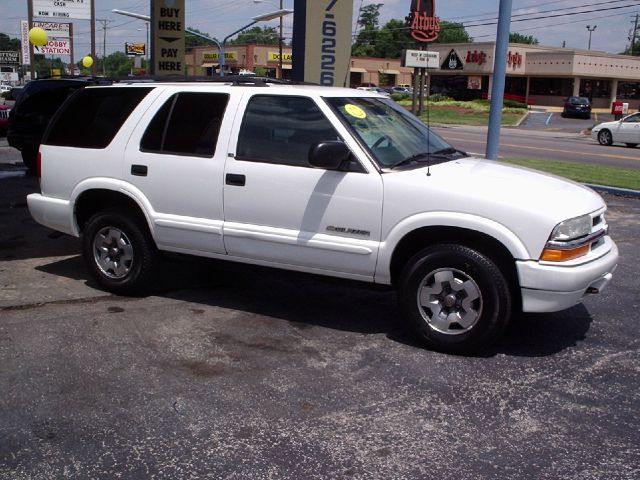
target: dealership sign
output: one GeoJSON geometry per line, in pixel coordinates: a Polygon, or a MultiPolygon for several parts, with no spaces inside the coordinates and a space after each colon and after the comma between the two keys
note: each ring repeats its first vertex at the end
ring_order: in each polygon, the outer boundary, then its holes
{"type": "Polygon", "coordinates": [[[412,37],[419,42],[430,42],[435,41],[438,37],[440,29],[439,19],[435,14],[435,0],[412,0],[411,5],[411,9],[409,19],[410,32],[412,37]]]}
{"type": "Polygon", "coordinates": [[[352,30],[353,0],[294,0],[293,62],[292,79],[315,83],[326,86],[346,86],[348,82],[351,52],[352,30]]]}
{"type": "Polygon", "coordinates": [[[70,38],[70,23],[47,22],[37,21],[33,21],[33,27],[38,27],[43,29],[46,31],[49,38],[70,38]]]}
{"type": "Polygon", "coordinates": [[[68,19],[91,20],[91,6],[92,0],[32,0],[33,4],[33,16],[57,19],[68,19]]]}

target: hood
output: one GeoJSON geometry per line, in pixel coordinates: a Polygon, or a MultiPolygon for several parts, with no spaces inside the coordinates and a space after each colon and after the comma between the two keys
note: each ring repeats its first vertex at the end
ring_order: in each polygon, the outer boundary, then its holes
{"type": "Polygon", "coordinates": [[[589,188],[566,179],[526,168],[508,165],[494,161],[472,158],[466,158],[432,166],[428,177],[426,168],[422,168],[384,175],[385,189],[385,204],[403,211],[403,218],[429,211],[457,212],[487,219],[500,224],[516,234],[534,257],[542,249],[554,227],[562,221],[599,210],[605,206],[601,197],[589,188]]]}
{"type": "Polygon", "coordinates": [[[598,131],[603,128],[612,128],[620,124],[620,120],[614,120],[616,121],[604,122],[597,125],[592,128],[592,132],[594,132],[598,131]]]}

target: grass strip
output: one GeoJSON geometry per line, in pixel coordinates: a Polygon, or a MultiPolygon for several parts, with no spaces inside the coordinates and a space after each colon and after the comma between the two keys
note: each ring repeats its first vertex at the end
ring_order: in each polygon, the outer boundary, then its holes
{"type": "Polygon", "coordinates": [[[510,158],[499,158],[503,162],[534,169],[564,177],[581,183],[585,183],[636,190],[640,190],[640,170],[599,165],[584,163],[533,159],[525,158],[510,158]]]}

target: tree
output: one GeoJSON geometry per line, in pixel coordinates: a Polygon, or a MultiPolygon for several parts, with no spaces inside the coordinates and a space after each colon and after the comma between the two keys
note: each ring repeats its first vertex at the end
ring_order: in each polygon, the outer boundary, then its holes
{"type": "Polygon", "coordinates": [[[415,41],[409,35],[409,31],[406,27],[406,24],[402,20],[392,19],[379,30],[375,38],[374,51],[373,56],[381,58],[400,58],[403,49],[408,49],[415,48],[415,41]]]}
{"type": "Polygon", "coordinates": [[[279,45],[279,38],[278,29],[274,27],[261,27],[257,26],[237,34],[239,35],[234,39],[229,41],[228,44],[250,44],[273,45],[279,45]]]}
{"type": "Polygon", "coordinates": [[[379,10],[383,4],[378,3],[365,6],[361,8],[358,21],[359,31],[355,41],[352,46],[352,56],[375,56],[377,38],[379,30],[379,10]]]}
{"type": "MultiPolygon", "coordinates": [[[[213,42],[207,40],[207,39],[191,34],[187,30],[185,33],[185,48],[187,52],[198,46],[205,46],[213,44],[213,42]]],[[[209,33],[202,32],[194,28],[189,29],[195,32],[210,37],[209,33]]]]}
{"type": "Polygon", "coordinates": [[[440,30],[439,35],[435,43],[469,43],[473,42],[473,38],[468,34],[462,23],[444,21],[440,21],[440,30]]]}
{"type": "Polygon", "coordinates": [[[11,38],[7,35],[3,33],[0,33],[0,50],[5,51],[20,51],[21,47],[21,41],[15,38],[11,38]]]}
{"type": "Polygon", "coordinates": [[[538,39],[531,35],[525,35],[515,32],[510,32],[509,37],[509,42],[512,43],[526,44],[535,45],[539,44],[538,39]]]}
{"type": "MultiPolygon", "coordinates": [[[[103,61],[104,63],[104,69],[106,76],[126,76],[131,74],[134,62],[133,58],[127,56],[124,52],[117,51],[104,58],[98,58],[96,61],[96,71],[101,75],[103,71],[103,61]]],[[[75,65],[82,75],[91,75],[92,68],[84,68],[81,60],[75,65]]]]}

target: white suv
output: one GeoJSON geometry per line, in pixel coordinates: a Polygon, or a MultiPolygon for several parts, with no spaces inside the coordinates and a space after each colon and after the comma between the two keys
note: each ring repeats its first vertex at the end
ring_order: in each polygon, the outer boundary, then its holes
{"type": "Polygon", "coordinates": [[[83,253],[90,272],[105,289],[122,294],[138,292],[149,285],[162,250],[309,272],[395,286],[408,327],[430,348],[457,353],[479,349],[498,337],[514,311],[554,312],[577,304],[586,293],[597,293],[609,282],[617,263],[618,249],[608,235],[604,201],[590,189],[559,178],[469,156],[451,147],[414,117],[385,97],[361,90],[268,83],[246,77],[241,80],[203,83],[139,83],[85,88],[66,101],[50,124],[40,149],[41,194],[28,195],[30,214],[42,225],[83,238],[83,253]]]}

